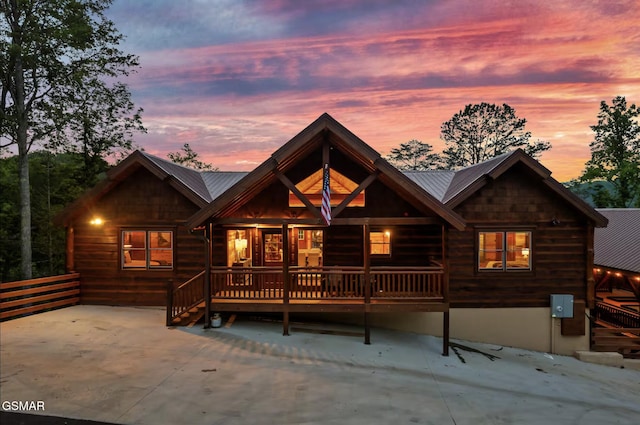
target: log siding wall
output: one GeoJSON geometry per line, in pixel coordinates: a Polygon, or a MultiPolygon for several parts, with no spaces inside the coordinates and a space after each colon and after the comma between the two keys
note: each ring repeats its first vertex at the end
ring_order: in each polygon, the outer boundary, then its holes
{"type": "Polygon", "coordinates": [[[576,300],[586,300],[588,224],[584,218],[564,201],[547,189],[543,184],[516,166],[495,180],[490,182],[454,210],[467,219],[468,227],[464,232],[452,229],[448,232],[447,247],[449,254],[450,278],[450,296],[453,307],[545,307],[549,305],[549,295],[553,293],[572,294],[576,300]],[[477,271],[477,231],[486,229],[503,230],[532,230],[532,271],[477,271]]]}
{"type": "Polygon", "coordinates": [[[198,210],[197,206],[185,198],[167,183],[160,180],[144,169],[139,169],[123,183],[115,188],[102,198],[87,212],[78,216],[73,223],[75,244],[74,261],[75,271],[81,274],[81,303],[117,305],[166,305],[166,283],[172,281],[176,286],[204,269],[204,242],[196,235],[190,234],[181,222],[198,210]],[[120,260],[120,231],[128,228],[145,230],[164,229],[173,231],[174,245],[174,265],[172,270],[122,270],[120,260]],[[88,223],[95,216],[99,216],[106,222],[101,226],[93,226],[88,223]]]}

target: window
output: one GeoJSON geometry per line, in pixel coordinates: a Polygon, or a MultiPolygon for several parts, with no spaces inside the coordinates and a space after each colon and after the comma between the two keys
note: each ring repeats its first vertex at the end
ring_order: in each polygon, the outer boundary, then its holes
{"type": "MultiPolygon", "coordinates": [[[[353,192],[359,185],[334,169],[330,169],[330,202],[332,207],[337,206],[353,192]]],[[[320,169],[296,184],[296,188],[316,207],[320,207],[322,202],[322,194],[324,170],[320,169]]],[[[365,190],[363,190],[347,205],[350,207],[365,207],[365,190]]],[[[289,191],[289,207],[305,207],[305,204],[291,191],[289,191]]]]}
{"type": "Polygon", "coordinates": [[[371,255],[378,255],[391,256],[391,235],[390,231],[370,231],[370,251],[371,255]]]}
{"type": "Polygon", "coordinates": [[[531,270],[531,231],[491,231],[485,232],[483,231],[478,233],[478,268],[481,270],[504,271],[517,270],[531,270]]]}
{"type": "Polygon", "coordinates": [[[124,230],[122,233],[122,269],[173,269],[173,232],[165,230],[156,230],[152,231],[142,230],[124,230]]]}

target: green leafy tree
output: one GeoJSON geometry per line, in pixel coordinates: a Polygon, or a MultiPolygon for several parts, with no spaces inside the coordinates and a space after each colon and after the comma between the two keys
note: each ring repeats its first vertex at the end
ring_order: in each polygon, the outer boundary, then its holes
{"type": "MultiPolygon", "coordinates": [[[[65,229],[53,224],[53,217],[92,185],[85,180],[83,154],[76,153],[53,154],[47,151],[36,151],[29,154],[31,203],[33,235],[33,271],[34,277],[65,273],[65,229]]],[[[20,269],[20,237],[16,233],[20,220],[20,211],[14,207],[19,203],[18,180],[14,178],[18,167],[18,155],[0,159],[0,191],[3,195],[0,199],[0,281],[20,280],[21,276],[20,269]]]]}
{"type": "Polygon", "coordinates": [[[34,143],[64,149],[73,145],[72,140],[81,134],[80,143],[87,146],[86,153],[110,153],[113,146],[122,146],[121,142],[112,135],[100,139],[96,129],[104,124],[116,126],[121,123],[122,114],[111,113],[112,104],[99,96],[111,94],[116,100],[121,89],[117,85],[111,86],[106,81],[115,81],[137,66],[137,57],[123,53],[118,47],[122,37],[104,14],[112,0],[0,0],[0,147],[15,146],[18,154],[18,175],[20,199],[20,241],[22,278],[27,279],[32,276],[31,200],[30,196],[29,153],[34,143]],[[87,100],[94,95],[97,103],[85,110],[79,99],[87,100]],[[96,121],[95,111],[104,113],[105,121],[96,121]],[[92,144],[103,144],[102,148],[94,149],[92,144]]]}
{"type": "Polygon", "coordinates": [[[191,168],[198,170],[209,171],[216,171],[219,169],[211,164],[203,162],[199,159],[199,154],[190,147],[189,143],[185,143],[182,148],[182,151],[168,153],[167,156],[169,160],[175,163],[191,168]]]}
{"type": "Polygon", "coordinates": [[[521,147],[530,156],[536,157],[542,152],[552,148],[548,142],[538,140],[534,142],[530,141],[531,133],[525,129],[526,119],[517,117],[513,108],[506,104],[500,105],[482,103],[478,104],[469,104],[441,126],[441,138],[447,146],[442,155],[446,168],[454,169],[479,163],[521,147]]]}
{"type": "Polygon", "coordinates": [[[401,170],[426,170],[438,168],[441,163],[441,159],[439,155],[433,152],[433,148],[431,145],[415,139],[405,143],[401,143],[398,148],[393,148],[390,153],[386,158],[392,165],[401,170]]]}
{"type": "Polygon", "coordinates": [[[594,140],[590,143],[591,153],[591,158],[586,164],[581,180],[590,182],[603,181],[609,182],[609,191],[601,184],[594,197],[594,201],[598,207],[609,207],[624,208],[634,206],[640,206],[640,126],[638,120],[640,109],[634,104],[628,105],[625,97],[617,96],[612,100],[612,104],[608,105],[606,101],[602,101],[598,115],[598,123],[590,128],[595,132],[594,140]]]}

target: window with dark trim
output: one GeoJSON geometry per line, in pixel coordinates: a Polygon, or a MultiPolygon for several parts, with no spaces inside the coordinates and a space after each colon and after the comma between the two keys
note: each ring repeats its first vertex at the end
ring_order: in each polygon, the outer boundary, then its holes
{"type": "Polygon", "coordinates": [[[391,256],[391,232],[387,230],[383,231],[370,231],[370,255],[391,256]]]}
{"type": "Polygon", "coordinates": [[[168,230],[148,230],[128,229],[121,231],[121,261],[122,269],[131,270],[142,270],[173,269],[173,232],[168,230]]]}
{"type": "Polygon", "coordinates": [[[492,231],[478,231],[478,269],[482,271],[514,271],[531,270],[532,247],[531,242],[531,231],[492,231]]]}

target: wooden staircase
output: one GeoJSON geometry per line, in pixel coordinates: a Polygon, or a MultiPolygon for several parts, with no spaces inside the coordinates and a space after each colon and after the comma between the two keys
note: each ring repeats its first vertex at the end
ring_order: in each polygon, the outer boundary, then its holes
{"type": "Polygon", "coordinates": [[[192,327],[204,316],[205,312],[205,304],[203,300],[201,303],[191,308],[178,316],[173,318],[171,322],[172,326],[183,326],[192,327]]]}

